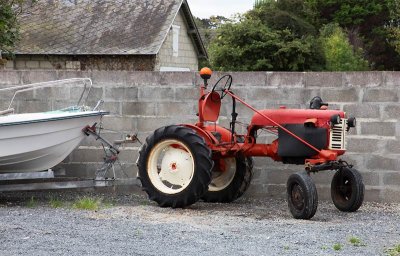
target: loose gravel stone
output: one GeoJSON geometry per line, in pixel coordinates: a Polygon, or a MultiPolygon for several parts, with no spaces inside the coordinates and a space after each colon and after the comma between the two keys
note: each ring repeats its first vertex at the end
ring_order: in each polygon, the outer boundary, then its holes
{"type": "Polygon", "coordinates": [[[365,203],[357,213],[344,213],[337,210],[331,202],[320,202],[317,213],[312,220],[294,220],[287,209],[287,201],[271,199],[259,200],[242,199],[230,204],[214,204],[199,202],[185,209],[161,208],[149,201],[144,196],[132,195],[103,195],[87,193],[4,193],[0,195],[0,255],[180,255],[366,255],[386,255],[385,250],[400,243],[400,204],[387,204],[365,203]],[[103,201],[103,207],[96,211],[87,211],[71,208],[72,203],[83,196],[96,197],[103,201]],[[51,197],[66,202],[62,208],[52,208],[49,202],[51,197]],[[349,240],[353,236],[361,242],[354,246],[349,240]],[[340,243],[342,249],[335,251],[333,246],[340,243]]]}

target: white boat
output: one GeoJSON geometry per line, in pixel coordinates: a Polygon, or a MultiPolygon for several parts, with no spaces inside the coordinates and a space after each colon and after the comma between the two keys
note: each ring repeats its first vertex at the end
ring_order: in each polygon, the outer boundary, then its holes
{"type": "Polygon", "coordinates": [[[83,129],[88,126],[92,126],[101,122],[101,118],[108,113],[97,109],[100,102],[92,109],[80,104],[87,89],[86,84],[91,84],[91,79],[69,79],[0,89],[0,92],[4,90],[16,90],[8,109],[1,112],[8,115],[0,115],[0,173],[19,173],[41,171],[49,169],[63,161],[81,142],[86,137],[83,129]],[[82,82],[85,86],[77,106],[67,108],[62,110],[36,113],[32,113],[14,114],[11,107],[14,99],[17,94],[25,91],[57,85],[72,84],[70,83],[82,82]]]}

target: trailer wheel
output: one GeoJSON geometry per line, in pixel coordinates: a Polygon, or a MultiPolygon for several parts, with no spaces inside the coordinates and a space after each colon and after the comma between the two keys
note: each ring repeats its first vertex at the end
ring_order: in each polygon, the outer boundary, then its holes
{"type": "Polygon", "coordinates": [[[139,154],[138,168],[139,168],[138,177],[141,181],[143,190],[147,193],[150,199],[157,202],[162,207],[168,207],[179,208],[188,206],[198,201],[203,194],[207,191],[211,178],[211,170],[213,166],[213,162],[211,159],[211,152],[205,143],[204,139],[198,135],[191,129],[180,126],[167,126],[155,130],[153,134],[148,137],[139,154]]]}
{"type": "Polygon", "coordinates": [[[336,208],[341,211],[348,212],[353,212],[358,210],[361,206],[363,202],[365,188],[363,183],[361,174],[355,169],[351,168],[345,167],[336,172],[332,180],[331,187],[331,194],[332,200],[336,208]]]}
{"type": "Polygon", "coordinates": [[[213,202],[228,203],[233,201],[237,199],[243,195],[248,188],[250,184],[253,174],[253,162],[251,157],[246,158],[242,156],[236,156],[238,157],[227,158],[216,160],[214,164],[214,168],[212,172],[212,179],[207,192],[203,195],[202,199],[207,202],[213,202]]]}
{"type": "Polygon", "coordinates": [[[287,182],[287,192],[288,204],[290,211],[294,218],[299,219],[308,219],[312,218],[315,214],[317,209],[318,203],[318,199],[316,187],[312,179],[307,173],[303,172],[299,172],[291,175],[287,182]]]}

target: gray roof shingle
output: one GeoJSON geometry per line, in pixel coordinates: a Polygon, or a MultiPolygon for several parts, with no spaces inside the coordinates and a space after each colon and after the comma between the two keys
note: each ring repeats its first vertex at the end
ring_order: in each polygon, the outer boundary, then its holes
{"type": "Polygon", "coordinates": [[[21,15],[19,19],[21,26],[21,39],[16,49],[16,54],[81,55],[130,55],[141,54],[146,55],[157,54],[184,0],[77,0],[39,0],[30,8],[28,13],[21,15]]]}

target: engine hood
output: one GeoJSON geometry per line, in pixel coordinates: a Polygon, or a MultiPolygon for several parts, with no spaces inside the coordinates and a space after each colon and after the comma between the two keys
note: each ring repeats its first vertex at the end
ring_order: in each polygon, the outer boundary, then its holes
{"type": "Polygon", "coordinates": [[[264,115],[276,122],[280,124],[300,124],[304,123],[307,119],[317,119],[317,122],[321,124],[326,122],[330,120],[331,116],[336,115],[340,115],[341,118],[345,118],[345,112],[338,110],[325,110],[303,109],[279,109],[273,110],[270,109],[266,110],[262,110],[258,111],[262,114],[256,113],[252,116],[251,124],[254,126],[274,126],[274,123],[261,116],[264,115]]]}

